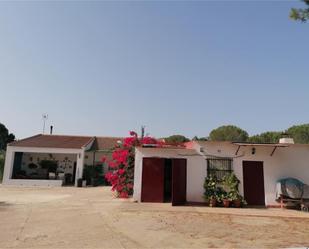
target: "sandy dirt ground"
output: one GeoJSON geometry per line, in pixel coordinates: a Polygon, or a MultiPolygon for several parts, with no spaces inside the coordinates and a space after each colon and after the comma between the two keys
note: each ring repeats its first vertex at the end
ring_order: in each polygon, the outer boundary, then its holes
{"type": "Polygon", "coordinates": [[[84,188],[65,187],[61,188],[28,188],[0,186],[0,248],[211,248],[272,248],[309,247],[309,214],[298,211],[274,209],[246,209],[195,207],[190,206],[180,207],[173,207],[167,203],[161,204],[135,203],[130,200],[120,200],[114,198],[108,187],[84,188]]]}

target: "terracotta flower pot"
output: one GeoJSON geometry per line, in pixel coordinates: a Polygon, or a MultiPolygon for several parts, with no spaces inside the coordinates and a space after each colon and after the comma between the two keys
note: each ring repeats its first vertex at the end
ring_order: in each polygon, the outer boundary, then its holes
{"type": "Polygon", "coordinates": [[[233,203],[234,207],[239,208],[241,207],[241,200],[237,199],[238,200],[233,200],[233,203]]]}
{"type": "Polygon", "coordinates": [[[210,199],[209,202],[209,206],[212,207],[216,207],[217,201],[216,199],[210,199]]]}
{"type": "Polygon", "coordinates": [[[225,208],[226,206],[226,208],[230,206],[230,200],[226,199],[223,199],[223,204],[225,208]]]}

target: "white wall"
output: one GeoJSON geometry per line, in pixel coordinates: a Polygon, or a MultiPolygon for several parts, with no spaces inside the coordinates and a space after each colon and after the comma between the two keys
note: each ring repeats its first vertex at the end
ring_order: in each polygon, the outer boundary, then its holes
{"type": "Polygon", "coordinates": [[[12,175],[12,172],[14,160],[14,154],[15,156],[14,148],[10,146],[7,146],[6,154],[5,159],[4,171],[3,176],[2,184],[4,184],[8,183],[12,175]]]}
{"type": "Polygon", "coordinates": [[[95,139],[93,138],[91,142],[90,142],[79,150],[79,153],[77,155],[77,162],[76,173],[75,182],[75,186],[77,186],[78,179],[83,178],[83,174],[84,164],[85,155],[86,151],[90,149],[95,139]]]}
{"type": "MultiPolygon", "coordinates": [[[[99,151],[95,152],[95,165],[100,164],[102,164],[101,159],[102,161],[102,157],[106,157],[109,161],[111,158],[111,154],[113,153],[109,152],[108,152],[99,151]]],[[[93,160],[94,154],[91,150],[90,152],[85,152],[85,156],[84,163],[86,165],[93,165],[93,160]]],[[[106,162],[104,165],[104,172],[102,173],[106,173],[108,170],[108,166],[106,162]]]]}
{"type": "Polygon", "coordinates": [[[197,154],[195,150],[177,149],[151,148],[136,148],[135,161],[134,184],[134,188],[133,199],[137,201],[141,201],[142,169],[143,157],[150,157],[173,158],[182,158],[187,159],[187,201],[192,202],[199,202],[203,201],[203,194],[204,190],[203,187],[204,179],[206,176],[206,163],[203,157],[197,154]]]}

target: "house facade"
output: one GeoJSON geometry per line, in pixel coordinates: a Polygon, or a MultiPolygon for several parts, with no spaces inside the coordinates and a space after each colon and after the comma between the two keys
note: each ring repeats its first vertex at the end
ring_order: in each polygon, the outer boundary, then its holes
{"type": "Polygon", "coordinates": [[[222,177],[226,174],[233,172],[237,176],[240,181],[239,191],[245,198],[249,205],[270,206],[280,206],[276,199],[276,184],[279,179],[290,177],[296,178],[309,185],[309,145],[287,143],[269,144],[240,143],[207,141],[203,142],[195,141],[186,144],[186,148],[150,148],[140,147],[136,148],[135,167],[134,192],[134,200],[142,202],[171,202],[175,204],[187,202],[204,202],[203,196],[204,190],[203,185],[206,176],[211,173],[215,174],[218,178],[222,177]]]}
{"type": "MultiPolygon", "coordinates": [[[[52,186],[77,185],[77,179],[82,178],[85,167],[90,166],[102,165],[101,160],[103,156],[110,157],[113,148],[121,138],[111,137],[70,136],[62,135],[44,135],[40,134],[35,136],[10,143],[7,147],[5,164],[2,184],[7,185],[38,186],[52,186]]],[[[106,164],[103,173],[108,170],[106,164]]]]}

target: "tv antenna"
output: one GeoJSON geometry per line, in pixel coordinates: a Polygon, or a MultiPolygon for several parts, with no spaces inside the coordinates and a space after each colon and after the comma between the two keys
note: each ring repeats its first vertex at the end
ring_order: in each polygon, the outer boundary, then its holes
{"type": "Polygon", "coordinates": [[[144,125],[142,125],[141,128],[141,138],[143,139],[145,135],[145,130],[146,126],[144,125]]]}
{"type": "Polygon", "coordinates": [[[45,125],[46,121],[48,118],[48,114],[42,114],[43,124],[43,135],[45,132],[45,125]]]}

